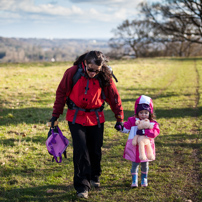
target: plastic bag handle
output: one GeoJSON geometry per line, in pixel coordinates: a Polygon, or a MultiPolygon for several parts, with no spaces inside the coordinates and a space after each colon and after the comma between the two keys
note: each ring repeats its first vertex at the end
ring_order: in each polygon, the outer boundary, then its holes
{"type": "Polygon", "coordinates": [[[57,157],[55,155],[54,158],[57,163],[61,163],[62,161],[62,156],[60,152],[59,155],[60,160],[58,161],[57,157]]]}

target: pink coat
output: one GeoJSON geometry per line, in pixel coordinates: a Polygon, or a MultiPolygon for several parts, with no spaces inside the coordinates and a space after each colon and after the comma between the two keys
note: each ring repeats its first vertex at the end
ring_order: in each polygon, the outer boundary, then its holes
{"type": "MultiPolygon", "coordinates": [[[[133,117],[129,117],[128,120],[129,121],[124,122],[124,130],[128,132],[130,132],[129,135],[124,151],[123,158],[124,158],[133,162],[138,162],[136,163],[142,162],[146,162],[151,160],[149,160],[141,161],[139,158],[139,149],[138,145],[134,146],[132,144],[133,137],[136,135],[137,127],[135,124],[137,118],[133,117]]],[[[159,126],[157,122],[155,121],[150,121],[151,124],[153,124],[153,128],[151,129],[145,129],[145,136],[149,137],[147,138],[152,138],[154,139],[150,139],[151,144],[154,156],[155,156],[155,145],[154,138],[158,136],[160,132],[159,126]]]]}

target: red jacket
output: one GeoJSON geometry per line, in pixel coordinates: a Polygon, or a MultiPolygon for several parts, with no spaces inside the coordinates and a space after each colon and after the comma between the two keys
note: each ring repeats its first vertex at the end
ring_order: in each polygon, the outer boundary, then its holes
{"type": "MultiPolygon", "coordinates": [[[[85,109],[93,109],[101,107],[104,101],[101,95],[102,90],[100,86],[99,81],[95,78],[91,78],[87,78],[83,76],[79,79],[72,89],[72,79],[78,68],[76,65],[66,70],[56,92],[56,98],[53,109],[53,116],[59,117],[59,115],[63,113],[63,111],[66,101],[66,97],[68,97],[79,107],[85,109]],[[85,88],[87,84],[87,79],[89,79],[89,83],[87,93],[85,94],[86,90],[85,88]]],[[[111,109],[114,113],[117,121],[122,122],[124,117],[123,110],[120,97],[117,89],[112,79],[109,86],[104,87],[104,91],[106,98],[106,102],[110,105],[111,109]]],[[[98,124],[96,115],[94,111],[90,112],[85,112],[79,110],[75,122],[87,126],[92,126],[98,124]]],[[[75,114],[75,110],[68,109],[66,115],[66,120],[72,122],[75,114]]],[[[103,111],[99,112],[98,111],[100,123],[105,122],[104,114],[103,111]]]]}

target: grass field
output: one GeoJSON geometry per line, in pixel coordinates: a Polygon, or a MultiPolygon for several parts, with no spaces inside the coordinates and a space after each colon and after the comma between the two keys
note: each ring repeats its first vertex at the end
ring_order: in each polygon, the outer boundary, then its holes
{"type": "MultiPolygon", "coordinates": [[[[105,126],[102,165],[101,187],[90,191],[88,201],[129,201],[182,202],[197,202],[202,201],[202,189],[201,185],[202,167],[202,138],[201,134],[202,128],[202,58],[169,58],[163,59],[157,58],[155,59],[140,59],[124,61],[112,61],[109,65],[113,67],[114,72],[118,79],[117,87],[121,96],[124,110],[125,120],[134,113],[134,101],[142,94],[152,97],[157,118],[156,119],[160,125],[161,133],[156,139],[156,160],[150,163],[149,178],[149,186],[145,188],[130,189],[131,179],[131,162],[122,158],[124,148],[128,135],[119,133],[113,128],[116,121],[108,105],[105,109],[106,122],[105,126]]],[[[0,201],[12,201],[16,202],[39,201],[58,202],[67,201],[80,201],[76,198],[73,184],[72,139],[65,118],[65,108],[64,113],[59,120],[61,129],[70,142],[67,152],[68,159],[63,159],[62,164],[53,163],[46,149],[45,143],[49,128],[46,127],[46,123],[51,117],[53,104],[55,97],[55,92],[65,70],[70,67],[71,63],[30,63],[25,64],[0,64],[0,192],[0,201]]]]}

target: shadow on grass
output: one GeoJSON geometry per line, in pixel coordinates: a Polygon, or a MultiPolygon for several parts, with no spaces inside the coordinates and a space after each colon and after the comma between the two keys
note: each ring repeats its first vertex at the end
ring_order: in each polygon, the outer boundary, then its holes
{"type": "MultiPolygon", "coordinates": [[[[198,107],[200,108],[179,108],[163,109],[155,109],[155,113],[157,116],[157,120],[158,122],[158,118],[177,118],[192,117],[196,117],[199,111],[201,114],[202,110],[202,107],[198,107]]],[[[125,109],[124,114],[126,120],[128,118],[126,117],[133,116],[134,112],[134,110],[132,109],[130,110],[126,110],[125,109]]]]}
{"type": "MultiPolygon", "coordinates": [[[[166,92],[166,94],[159,94],[159,92],[156,93],[158,94],[150,95],[146,95],[150,97],[151,97],[153,101],[158,98],[158,99],[161,98],[166,98],[175,97],[179,97],[179,95],[172,92],[168,93],[170,92],[166,92]]],[[[131,102],[135,104],[136,99],[141,95],[139,94],[135,95],[137,96],[131,95],[132,98],[122,99],[121,98],[122,102],[122,103],[127,102],[131,102]]],[[[190,96],[193,94],[187,94],[184,96],[190,96]]],[[[130,97],[129,95],[126,96],[130,97]]],[[[145,93],[140,93],[143,94],[145,93]]]]}
{"type": "Polygon", "coordinates": [[[199,134],[189,134],[183,133],[181,134],[177,134],[179,135],[174,134],[170,135],[166,135],[161,138],[159,138],[155,141],[155,145],[161,148],[166,146],[167,147],[178,147],[187,148],[198,149],[202,148],[202,143],[198,143],[199,134]],[[185,141],[190,141],[190,143],[184,142],[185,141]]]}
{"type": "Polygon", "coordinates": [[[180,147],[185,148],[200,149],[202,147],[202,143],[167,143],[155,142],[155,145],[159,147],[166,147],[164,146],[169,147],[175,147],[173,148],[180,147]]]}
{"type": "Polygon", "coordinates": [[[18,181],[11,177],[10,179],[10,176],[21,176],[21,177],[26,179],[31,177],[35,179],[40,179],[45,176],[46,176],[46,178],[52,177],[52,175],[59,177],[60,177],[63,175],[64,171],[64,169],[68,169],[65,167],[72,166],[73,166],[73,159],[72,154],[70,158],[67,153],[67,160],[62,154],[63,160],[62,158],[62,163],[58,164],[54,161],[53,163],[52,160],[52,156],[47,153],[47,156],[42,158],[41,160],[41,155],[34,155],[38,157],[36,158],[35,159],[36,164],[38,160],[42,161],[47,168],[37,168],[29,166],[25,163],[24,162],[20,164],[20,162],[18,162],[13,158],[9,158],[6,156],[9,160],[8,161],[16,162],[16,163],[21,165],[14,168],[12,167],[1,168],[1,172],[0,177],[4,176],[5,178],[9,178],[9,180],[7,182],[8,184],[13,185],[18,183],[18,181]]]}
{"type": "MultiPolygon", "coordinates": [[[[52,108],[39,108],[32,107],[28,108],[18,109],[13,109],[3,108],[1,112],[1,117],[3,117],[4,118],[0,119],[0,126],[3,125],[8,125],[12,124],[16,125],[21,123],[32,124],[37,124],[41,123],[42,124],[46,124],[50,119],[52,115],[52,108]]],[[[64,113],[62,116],[61,114],[60,120],[64,118],[66,109],[64,109],[64,113]]]]}
{"type": "MultiPolygon", "coordinates": [[[[42,136],[40,135],[36,135],[32,137],[22,137],[22,140],[25,140],[26,138],[26,142],[41,143],[44,145],[47,138],[47,135],[42,136]]],[[[2,139],[1,142],[4,146],[9,146],[13,147],[11,146],[16,146],[16,138],[8,138],[6,139],[2,139]]],[[[18,138],[17,141],[19,141],[18,138]]]]}
{"type": "MultiPolygon", "coordinates": [[[[173,91],[173,89],[168,89],[169,87],[172,83],[172,81],[168,81],[168,83],[163,86],[159,87],[160,88],[145,87],[138,88],[121,86],[118,87],[118,90],[122,92],[121,97],[122,98],[123,95],[125,95],[128,97],[132,97],[132,99],[128,99],[134,101],[141,95],[147,93],[146,95],[150,97],[154,100],[158,98],[165,98],[174,97],[178,98],[179,96],[179,92],[177,91],[173,91]],[[166,92],[163,91],[167,90],[166,91],[166,92]]],[[[180,90],[183,91],[183,95],[186,96],[196,95],[195,94],[195,92],[187,93],[186,92],[187,87],[181,87],[180,90]]],[[[122,99],[121,99],[122,101],[123,102],[126,100],[122,99]]]]}
{"type": "MultiPolygon", "coordinates": [[[[4,117],[0,119],[0,126],[5,125],[9,125],[11,124],[16,125],[21,123],[32,124],[40,124],[38,123],[45,124],[51,118],[52,110],[52,108],[31,108],[15,109],[11,109],[4,108],[1,112],[1,117],[4,117]]],[[[202,112],[202,107],[198,107],[200,108],[181,108],[161,109],[155,109],[155,113],[157,114],[157,118],[171,118],[176,117],[174,118],[192,117],[196,117],[196,112],[202,112]]],[[[104,112],[106,121],[116,121],[114,114],[110,109],[104,109],[104,112]]],[[[134,111],[133,107],[131,110],[124,110],[124,115],[126,121],[128,117],[133,116],[134,112],[134,111]]],[[[65,119],[66,109],[65,107],[63,115],[60,116],[60,120],[61,120],[65,119]]]]}
{"type": "Polygon", "coordinates": [[[8,191],[1,191],[1,201],[27,201],[25,202],[32,201],[41,201],[39,202],[46,201],[50,202],[69,201],[74,201],[76,200],[76,196],[75,193],[76,193],[73,188],[73,185],[64,186],[60,185],[50,185],[48,186],[42,186],[26,188],[20,188],[12,189],[8,191]],[[48,190],[51,193],[47,193],[48,190]]]}
{"type": "MultiPolygon", "coordinates": [[[[167,135],[163,135],[161,139],[164,141],[168,142],[169,141],[176,140],[174,141],[178,141],[187,140],[185,139],[189,140],[193,140],[198,138],[199,136],[197,133],[193,134],[182,133],[180,134],[175,134],[167,135]]],[[[196,131],[198,132],[199,131],[197,130],[193,132],[197,132],[196,131]]]]}

